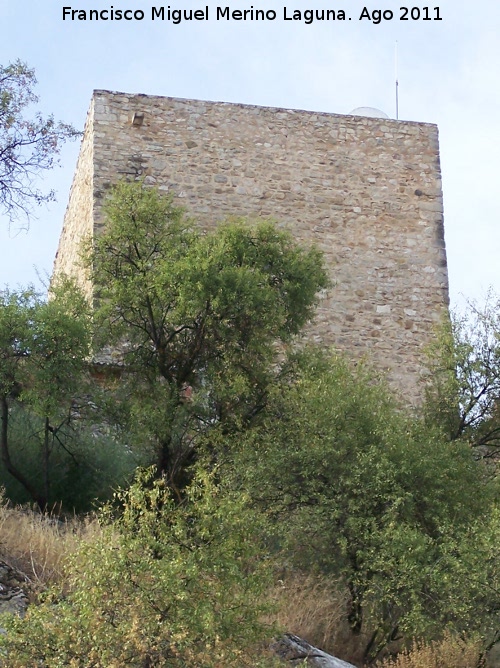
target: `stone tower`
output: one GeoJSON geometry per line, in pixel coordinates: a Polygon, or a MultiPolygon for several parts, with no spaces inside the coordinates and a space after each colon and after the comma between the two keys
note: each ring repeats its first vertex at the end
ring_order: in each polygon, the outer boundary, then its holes
{"type": "Polygon", "coordinates": [[[419,399],[418,385],[423,368],[423,351],[449,302],[437,127],[432,124],[160,97],[94,91],[53,272],[77,275],[88,291],[92,291],[79,264],[80,239],[97,234],[104,223],[100,208],[108,186],[122,178],[141,178],[165,191],[171,191],[194,219],[207,229],[228,216],[242,216],[251,219],[271,217],[304,244],[315,243],[324,253],[333,283],[332,289],[321,297],[316,319],[308,333],[312,339],[334,345],[358,357],[365,355],[388,373],[390,383],[410,399],[419,399]]]}

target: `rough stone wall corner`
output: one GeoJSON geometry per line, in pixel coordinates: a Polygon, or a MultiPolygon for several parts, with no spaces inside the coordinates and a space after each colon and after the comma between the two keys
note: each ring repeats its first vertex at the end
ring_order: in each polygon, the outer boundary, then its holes
{"type": "Polygon", "coordinates": [[[94,102],[92,98],[86,121],[77,164],[70,192],[69,199],[64,218],[63,226],[53,268],[53,280],[62,275],[66,275],[76,279],[91,301],[93,293],[93,288],[87,272],[82,262],[82,244],[87,238],[92,239],[94,232],[94,102]]]}

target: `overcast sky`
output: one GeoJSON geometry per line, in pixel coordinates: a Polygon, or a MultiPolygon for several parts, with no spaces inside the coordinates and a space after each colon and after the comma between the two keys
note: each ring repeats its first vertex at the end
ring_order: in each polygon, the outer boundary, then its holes
{"type": "MultiPolygon", "coordinates": [[[[500,293],[500,200],[498,183],[500,152],[500,7],[498,0],[436,0],[430,5],[407,3],[408,8],[419,7],[421,19],[402,21],[401,2],[338,2],[334,0],[254,0],[253,7],[276,10],[276,21],[216,21],[216,6],[246,9],[253,3],[240,0],[171,0],[170,8],[197,9],[209,6],[209,21],[174,24],[151,19],[151,6],[163,6],[153,0],[74,0],[0,0],[0,63],[5,65],[19,57],[37,70],[42,110],[82,129],[93,89],[101,89],[302,109],[344,114],[360,106],[374,106],[395,117],[395,45],[398,41],[399,118],[439,124],[445,210],[445,227],[452,304],[460,304],[464,297],[481,299],[490,285],[500,293]],[[143,21],[63,21],[63,6],[79,9],[128,9],[145,11],[143,21]],[[344,12],[352,20],[323,22],[283,21],[284,6],[291,16],[294,9],[331,9],[344,12]],[[393,19],[378,23],[361,17],[365,6],[369,14],[378,9],[393,11],[393,19]],[[427,6],[429,18],[435,19],[437,13],[443,20],[422,20],[427,6]]],[[[50,274],[79,147],[73,143],[63,151],[61,166],[44,179],[44,187],[57,189],[58,202],[40,209],[28,232],[8,228],[8,220],[0,215],[0,287],[7,283],[12,287],[37,281],[37,274],[50,274]]]]}

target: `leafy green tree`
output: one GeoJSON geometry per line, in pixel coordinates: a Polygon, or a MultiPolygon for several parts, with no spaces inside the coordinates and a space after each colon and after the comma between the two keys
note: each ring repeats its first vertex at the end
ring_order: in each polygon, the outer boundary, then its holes
{"type": "Polygon", "coordinates": [[[490,293],[483,307],[471,302],[465,314],[452,313],[451,320],[443,323],[436,339],[429,352],[430,380],[428,384],[424,413],[429,424],[437,425],[450,440],[462,440],[477,448],[483,457],[496,458],[500,450],[500,301],[490,293]]]}
{"type": "Polygon", "coordinates": [[[45,301],[32,290],[14,292],[4,291],[0,298],[0,414],[1,419],[0,442],[1,461],[6,471],[24,487],[41,508],[45,508],[50,498],[50,456],[55,445],[64,445],[61,436],[63,429],[72,418],[72,404],[85,374],[85,362],[90,350],[90,333],[88,308],[82,295],[74,288],[67,284],[54,289],[51,300],[45,301]],[[40,426],[41,466],[37,482],[25,475],[11,448],[12,424],[17,409],[17,418],[20,411],[25,410],[38,417],[40,426]]]}
{"type": "Polygon", "coordinates": [[[269,514],[275,525],[277,543],[283,550],[282,558],[300,568],[318,570],[344,580],[349,592],[348,618],[353,634],[372,634],[365,651],[365,660],[372,658],[389,642],[402,634],[432,636],[448,625],[460,630],[494,631],[500,602],[499,561],[494,549],[499,537],[498,513],[495,509],[496,484],[485,481],[482,466],[472,459],[468,446],[451,442],[407,419],[395,409],[395,400],[360,367],[354,372],[343,359],[312,352],[298,357],[295,381],[275,388],[259,423],[232,443],[224,434],[217,449],[228,452],[228,470],[233,472],[235,488],[244,488],[258,506],[269,514]]]}
{"type": "Polygon", "coordinates": [[[101,325],[102,343],[121,348],[125,367],[123,392],[130,408],[128,429],[138,433],[141,443],[149,442],[156,455],[159,470],[175,485],[180,485],[183,472],[196,453],[194,443],[199,432],[223,423],[226,429],[239,428],[250,423],[266,404],[268,389],[278,371],[279,356],[313,315],[317,292],[329,283],[319,251],[313,249],[305,250],[296,245],[289,234],[266,222],[250,226],[237,221],[207,233],[191,228],[182,210],[173,206],[172,199],[138,182],[117,184],[105,206],[106,226],[90,253],[89,264],[93,271],[99,304],[95,319],[101,325]]]}
{"type": "Polygon", "coordinates": [[[34,90],[37,83],[34,70],[18,60],[4,67],[0,65],[0,204],[11,221],[21,214],[28,215],[32,210],[33,205],[52,200],[54,196],[53,191],[44,194],[36,185],[36,180],[39,175],[54,166],[63,143],[79,134],[71,126],[54,120],[53,115],[45,118],[38,112],[29,114],[30,106],[39,102],[34,90]]]}
{"type": "MultiPolygon", "coordinates": [[[[105,419],[95,407],[98,401],[94,387],[90,401],[85,394],[73,399],[69,398],[65,403],[66,412],[59,422],[49,421],[48,431],[46,418],[35,413],[29,405],[19,402],[11,402],[8,426],[8,445],[11,463],[25,479],[32,482],[37,495],[42,493],[51,512],[74,513],[85,513],[94,510],[97,503],[109,501],[116,489],[130,483],[138,466],[148,463],[147,458],[141,458],[117,438],[114,428],[107,428],[105,419]]],[[[4,490],[6,498],[14,504],[32,504],[35,499],[14,476],[8,472],[0,459],[0,487],[4,490]]]]}
{"type": "Polygon", "coordinates": [[[244,499],[234,495],[225,496],[211,478],[201,473],[187,490],[182,504],[177,503],[163,480],[152,481],[151,474],[142,473],[128,491],[118,495],[119,509],[108,507],[101,514],[102,534],[83,545],[70,564],[64,584],[64,596],[57,590],[50,591],[44,604],[30,607],[24,620],[13,618],[5,621],[8,634],[0,637],[0,666],[3,649],[8,657],[9,668],[33,665],[47,668],[80,667],[109,668],[127,666],[141,668],[148,666],[177,668],[254,668],[275,665],[256,653],[257,643],[272,636],[272,631],[259,620],[263,612],[262,597],[270,576],[260,543],[258,518],[245,507],[244,499]]]}

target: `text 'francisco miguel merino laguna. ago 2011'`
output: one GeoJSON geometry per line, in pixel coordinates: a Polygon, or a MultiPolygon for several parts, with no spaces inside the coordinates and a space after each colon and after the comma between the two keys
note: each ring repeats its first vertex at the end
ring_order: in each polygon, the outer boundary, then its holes
{"type": "Polygon", "coordinates": [[[300,21],[306,24],[310,24],[316,21],[345,21],[354,19],[362,21],[367,20],[376,25],[395,19],[402,21],[442,21],[440,7],[399,7],[399,15],[389,9],[384,10],[380,9],[371,10],[364,6],[359,15],[353,17],[347,14],[345,10],[327,9],[297,9],[285,7],[279,12],[273,9],[257,9],[252,6],[242,9],[234,9],[228,6],[216,6],[211,12],[209,7],[194,9],[182,9],[167,7],[151,7],[149,12],[139,9],[115,9],[113,5],[108,9],[80,9],[69,6],[63,7],[62,15],[63,21],[141,21],[145,20],[158,21],[166,21],[176,25],[186,21],[208,21],[212,19],[219,21],[300,21]]]}

